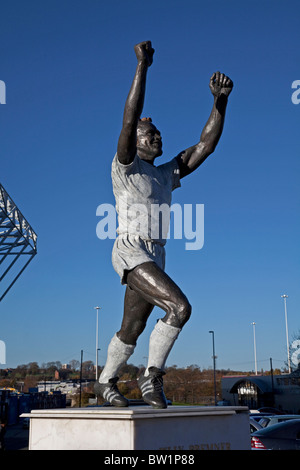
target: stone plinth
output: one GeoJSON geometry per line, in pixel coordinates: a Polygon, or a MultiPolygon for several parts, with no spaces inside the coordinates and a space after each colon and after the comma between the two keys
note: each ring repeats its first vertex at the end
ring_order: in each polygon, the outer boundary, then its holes
{"type": "Polygon", "coordinates": [[[225,407],[171,406],[163,410],[156,410],[146,406],[134,406],[126,408],[106,407],[95,407],[63,409],[34,410],[29,414],[23,414],[22,417],[30,417],[30,425],[29,450],[231,450],[250,450],[250,435],[249,412],[247,407],[225,407]]]}

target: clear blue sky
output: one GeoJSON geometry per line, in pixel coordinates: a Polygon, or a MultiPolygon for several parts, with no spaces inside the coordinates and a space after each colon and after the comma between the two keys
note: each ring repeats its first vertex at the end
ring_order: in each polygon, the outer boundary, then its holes
{"type": "MultiPolygon", "coordinates": [[[[214,154],[174,192],[173,202],[184,204],[205,204],[205,240],[203,250],[186,252],[183,240],[169,240],[167,244],[167,271],[187,295],[193,307],[192,317],[182,332],[168,360],[168,365],[185,366],[191,364],[207,367],[212,365],[212,340],[209,330],[215,330],[217,368],[254,370],[252,321],[256,322],[256,335],[258,368],[269,368],[269,357],[273,358],[273,367],[282,367],[286,358],[284,308],[281,294],[288,294],[288,317],[290,338],[299,331],[300,306],[299,139],[300,106],[292,103],[292,82],[299,79],[299,1],[248,1],[156,1],[47,0],[42,2],[29,0],[2,2],[0,24],[0,78],[7,86],[6,105],[0,106],[1,182],[38,234],[38,254],[0,305],[0,339],[6,343],[6,366],[13,367],[33,361],[39,362],[79,360],[82,348],[85,360],[95,360],[95,306],[101,305],[99,335],[100,346],[99,363],[104,364],[109,339],[119,328],[122,316],[124,289],[110,262],[113,240],[99,240],[96,235],[98,204],[114,202],[110,177],[110,169],[120,131],[124,104],[136,66],[133,44],[150,38],[156,51],[148,76],[144,115],[151,116],[163,135],[164,151],[161,162],[167,161],[197,141],[211,110],[212,98],[208,85],[210,74],[219,69],[234,80],[234,91],[230,97],[223,136],[214,154]]],[[[145,363],[150,332],[161,312],[155,309],[129,363],[145,363]]]]}

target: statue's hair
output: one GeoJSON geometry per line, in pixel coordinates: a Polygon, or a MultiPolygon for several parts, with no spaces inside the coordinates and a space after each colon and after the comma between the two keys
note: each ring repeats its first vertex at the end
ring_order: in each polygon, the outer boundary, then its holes
{"type": "Polygon", "coordinates": [[[149,117],[145,117],[140,119],[139,119],[137,127],[137,132],[140,133],[138,132],[143,132],[143,129],[145,129],[145,125],[147,125],[147,123],[152,123],[152,119],[149,117]]]}

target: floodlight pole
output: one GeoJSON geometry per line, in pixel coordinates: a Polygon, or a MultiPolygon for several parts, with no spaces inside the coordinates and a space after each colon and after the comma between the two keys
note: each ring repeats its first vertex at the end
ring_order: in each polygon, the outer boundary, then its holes
{"type": "Polygon", "coordinates": [[[287,311],[286,299],[289,298],[287,297],[289,296],[285,294],[280,296],[284,299],[285,316],[286,334],[287,351],[288,361],[288,365],[289,373],[291,373],[290,356],[289,346],[288,331],[287,311]]]}
{"type": "Polygon", "coordinates": [[[253,333],[254,347],[254,351],[255,367],[255,375],[257,375],[257,364],[256,347],[256,342],[255,327],[256,323],[254,322],[252,322],[251,325],[253,325],[253,333]]]}
{"type": "Polygon", "coordinates": [[[210,330],[209,333],[212,334],[213,352],[213,362],[214,380],[214,392],[215,406],[217,405],[217,401],[216,386],[216,362],[215,349],[214,332],[215,331],[210,330]]]}
{"type": "Polygon", "coordinates": [[[99,309],[101,309],[102,308],[98,306],[93,308],[97,311],[96,318],[96,369],[95,374],[96,382],[98,379],[98,349],[99,351],[98,344],[98,317],[99,309]]]}

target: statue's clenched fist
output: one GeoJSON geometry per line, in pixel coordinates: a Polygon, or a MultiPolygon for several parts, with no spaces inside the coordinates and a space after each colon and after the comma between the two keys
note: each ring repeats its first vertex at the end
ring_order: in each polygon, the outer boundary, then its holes
{"type": "Polygon", "coordinates": [[[135,45],[134,49],[138,60],[138,62],[142,62],[146,64],[147,66],[151,66],[153,59],[154,50],[152,47],[151,41],[145,41],[135,45]]]}
{"type": "Polygon", "coordinates": [[[222,95],[224,95],[228,97],[231,92],[233,87],[233,83],[231,79],[222,73],[218,72],[216,72],[211,76],[209,86],[211,91],[214,96],[218,97],[222,95]]]}

